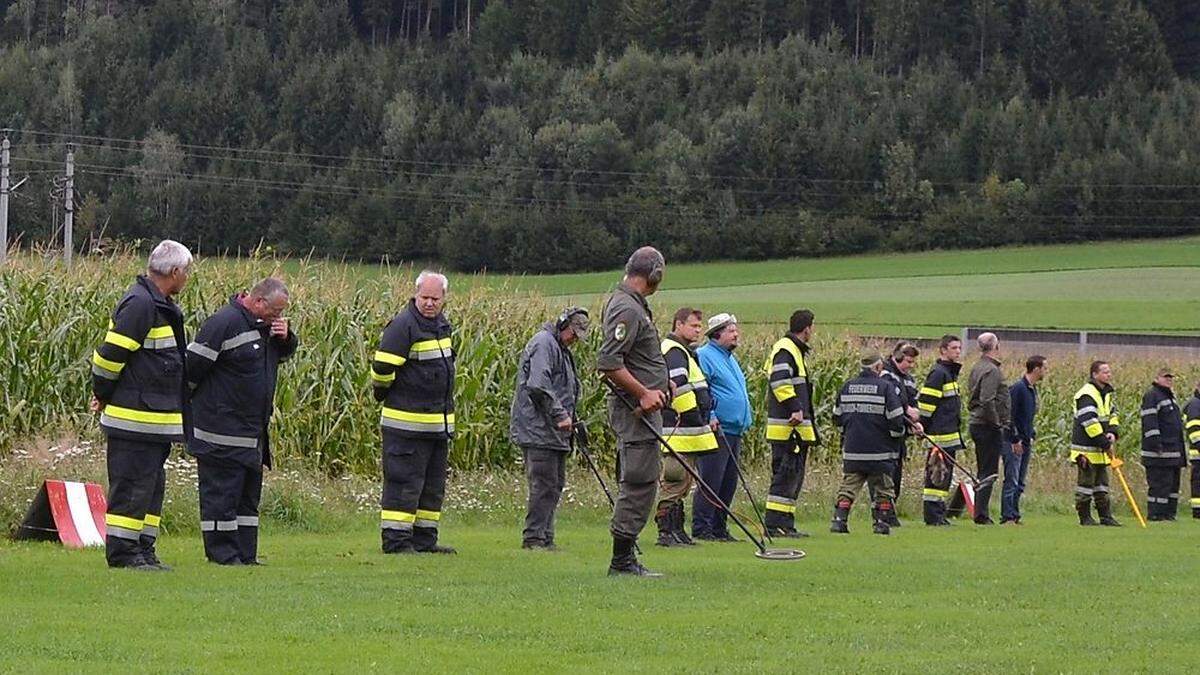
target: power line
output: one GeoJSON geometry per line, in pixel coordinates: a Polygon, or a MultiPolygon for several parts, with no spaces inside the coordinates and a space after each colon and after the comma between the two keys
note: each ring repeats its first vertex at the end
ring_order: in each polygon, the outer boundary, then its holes
{"type": "MultiPolygon", "coordinates": [[[[471,163],[374,157],[362,155],[343,155],[257,149],[222,146],[175,143],[176,148],[279,157],[333,160],[344,162],[364,162],[383,165],[404,165],[535,172],[552,170],[546,167],[511,165],[491,165],[471,163]]],[[[802,177],[773,177],[695,174],[679,174],[688,179],[723,181],[771,181],[841,185],[880,185],[879,179],[839,179],[802,177]]],[[[1200,189],[1200,184],[1140,183],[1085,183],[1075,184],[1046,182],[1045,186],[1064,188],[1116,188],[1163,189],[1200,189]]],[[[11,132],[72,140],[79,139],[139,146],[152,145],[153,141],[141,139],[127,139],[105,136],[49,132],[26,129],[12,129],[11,132]]],[[[558,167],[557,170],[606,175],[637,177],[660,177],[657,173],[641,171],[625,171],[572,167],[558,167]]],[[[930,181],[934,187],[979,188],[980,182],[964,181],[930,181]]],[[[222,159],[236,160],[236,158],[222,155],[222,159]]]]}

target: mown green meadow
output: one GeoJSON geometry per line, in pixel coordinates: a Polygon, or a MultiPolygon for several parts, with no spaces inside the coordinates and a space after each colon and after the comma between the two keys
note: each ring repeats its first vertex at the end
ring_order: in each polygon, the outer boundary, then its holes
{"type": "Polygon", "coordinates": [[[44,544],[0,544],[0,578],[4,578],[6,629],[0,633],[0,670],[18,672],[241,672],[264,669],[274,672],[906,672],[944,670],[979,672],[1183,672],[1195,667],[1194,640],[1200,621],[1184,600],[1194,592],[1194,566],[1186,561],[1200,533],[1200,523],[1189,520],[1150,529],[1077,528],[1064,516],[1030,517],[1022,528],[926,528],[909,525],[887,538],[872,535],[861,511],[844,538],[822,533],[802,543],[809,557],[796,563],[759,561],[748,544],[710,544],[690,550],[648,548],[644,561],[669,576],[656,581],[606,578],[607,539],[600,514],[569,514],[560,533],[561,552],[545,553],[518,549],[515,514],[503,522],[451,516],[443,538],[461,548],[458,557],[389,557],[377,553],[377,531],[367,526],[324,534],[266,533],[262,548],[269,567],[223,568],[204,563],[194,537],[165,537],[159,552],[176,567],[169,575],[106,570],[100,551],[72,552],[44,544]]]}

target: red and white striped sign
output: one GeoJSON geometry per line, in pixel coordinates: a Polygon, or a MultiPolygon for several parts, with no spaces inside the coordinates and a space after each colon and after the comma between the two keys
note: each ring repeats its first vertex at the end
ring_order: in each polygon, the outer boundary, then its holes
{"type": "Polygon", "coordinates": [[[65,546],[72,548],[80,548],[92,546],[103,546],[105,542],[105,524],[106,498],[102,488],[99,484],[56,480],[46,480],[44,486],[54,524],[58,532],[58,537],[65,546]]]}
{"type": "Polygon", "coordinates": [[[965,501],[968,513],[973,519],[975,516],[975,493],[973,488],[970,484],[960,481],[959,486],[965,501]]]}

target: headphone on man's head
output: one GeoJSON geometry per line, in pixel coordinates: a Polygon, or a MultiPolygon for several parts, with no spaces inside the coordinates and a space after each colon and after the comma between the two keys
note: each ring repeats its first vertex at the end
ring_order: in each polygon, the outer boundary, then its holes
{"type": "Polygon", "coordinates": [[[555,326],[558,331],[565,330],[568,326],[572,317],[580,314],[590,318],[588,310],[582,307],[577,306],[573,306],[564,310],[557,320],[555,326]]]}

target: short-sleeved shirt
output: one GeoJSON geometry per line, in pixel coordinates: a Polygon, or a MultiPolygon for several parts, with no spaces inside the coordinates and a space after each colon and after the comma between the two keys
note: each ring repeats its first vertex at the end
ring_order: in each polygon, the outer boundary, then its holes
{"type": "MultiPolygon", "coordinates": [[[[605,306],[602,319],[603,339],[597,358],[597,368],[603,372],[625,368],[646,388],[669,392],[667,367],[660,348],[661,340],[654,324],[652,314],[644,297],[622,282],[610,296],[605,306]]],[[[638,419],[624,402],[617,400],[613,393],[609,392],[607,401],[609,423],[618,439],[625,442],[652,440],[655,436],[638,419]]],[[[657,431],[661,432],[662,426],[661,412],[644,416],[657,431]]],[[[626,399],[633,403],[631,396],[626,399]]]]}

